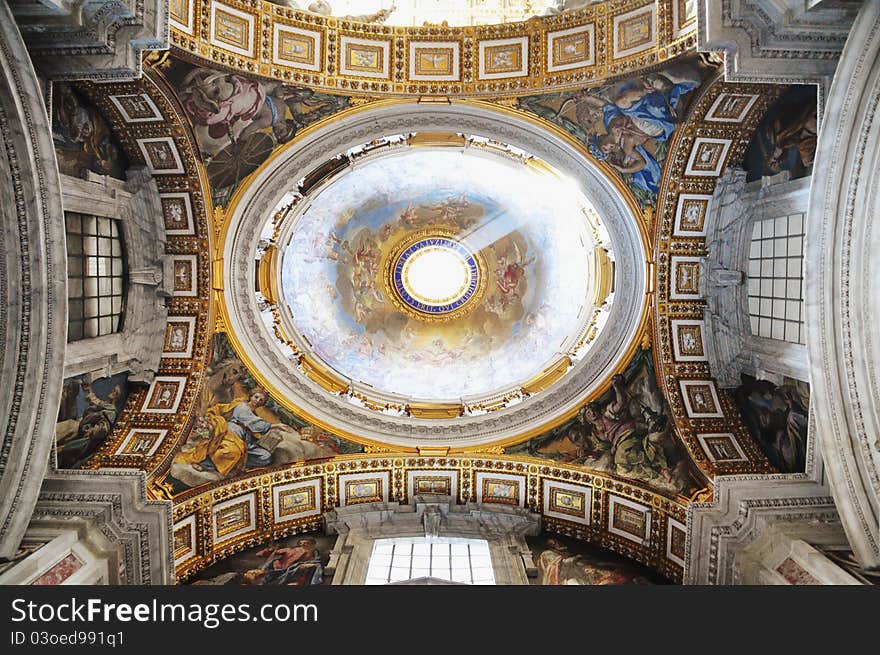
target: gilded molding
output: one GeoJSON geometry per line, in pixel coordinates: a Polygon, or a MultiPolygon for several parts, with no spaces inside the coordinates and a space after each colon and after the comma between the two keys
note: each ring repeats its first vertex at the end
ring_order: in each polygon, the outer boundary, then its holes
{"type": "MultiPolygon", "coordinates": [[[[637,484],[607,475],[531,458],[475,453],[466,456],[378,453],[371,455],[353,455],[338,457],[331,462],[312,464],[304,463],[275,470],[257,472],[247,477],[182,494],[175,499],[173,515],[177,559],[176,580],[181,583],[209,565],[244,549],[286,536],[321,529],[323,513],[345,504],[339,494],[348,493],[341,481],[349,474],[366,475],[388,487],[378,490],[386,503],[410,503],[407,480],[411,472],[441,473],[454,479],[453,502],[464,504],[481,501],[477,478],[501,474],[515,479],[522,507],[543,514],[544,528],[594,543],[652,567],[675,582],[681,582],[684,570],[674,553],[670,558],[668,532],[672,521],[682,526],[686,521],[687,499],[666,497],[637,484]],[[545,511],[544,491],[555,483],[579,489],[590,496],[589,513],[578,521],[548,516],[545,511]],[[609,507],[612,498],[634,503],[650,516],[650,529],[639,543],[613,532],[609,507]],[[213,525],[219,510],[231,506],[251,507],[251,497],[257,514],[251,528],[215,545],[213,525]],[[278,515],[277,503],[281,489],[315,489],[320,503],[303,505],[302,517],[278,515]]],[[[240,512],[242,521],[247,511],[240,512]]]]}
{"type": "MultiPolygon", "coordinates": [[[[168,468],[178,444],[186,439],[204,379],[205,366],[210,354],[210,339],[221,318],[214,318],[213,309],[218,261],[210,258],[216,216],[211,215],[212,200],[198,149],[173,93],[149,68],[140,80],[105,84],[83,83],[78,87],[107,118],[131,162],[135,164],[148,163],[145,156],[152,152],[143,145],[157,142],[170,149],[180,167],[170,174],[154,169],[153,177],[161,194],[187,194],[193,217],[193,232],[184,234],[166,234],[166,253],[176,262],[191,266],[193,287],[182,291],[176,288],[166,301],[170,317],[192,317],[193,345],[190,357],[162,357],[157,377],[150,388],[131,392],[110,436],[83,468],[132,468],[144,470],[150,475],[168,468]],[[126,453],[121,445],[137,430],[163,431],[162,443],[149,455],[126,453]],[[174,381],[178,385],[175,396],[179,399],[173,412],[149,410],[155,385],[162,382],[174,381]],[[161,115],[155,120],[144,121],[124,112],[136,107],[129,99],[147,96],[161,115]]],[[[162,498],[166,493],[150,481],[147,493],[162,498]]]]}
{"type": "Polygon", "coordinates": [[[363,23],[293,10],[265,0],[181,0],[185,10],[171,17],[171,44],[194,57],[233,70],[336,93],[382,96],[447,96],[481,98],[562,90],[600,82],[666,61],[696,48],[696,20],[679,14],[675,1],[637,0],[596,2],[587,7],[557,15],[534,17],[525,22],[461,27],[399,27],[363,23]]]}
{"type": "Polygon", "coordinates": [[[679,197],[689,194],[711,195],[721,172],[742,159],[746,148],[763,114],[780,93],[779,87],[762,85],[728,83],[718,78],[705,86],[676,135],[665,164],[657,208],[654,241],[654,276],[655,356],[660,386],[666,396],[676,423],[677,432],[695,462],[710,480],[717,474],[772,473],[773,469],[743,423],[730,391],[715,388],[707,361],[676,361],[674,353],[672,321],[684,319],[702,320],[704,301],[699,293],[682,293],[675,265],[690,266],[705,258],[707,253],[705,236],[681,236],[674,233],[679,197]],[[697,437],[697,433],[732,433],[745,452],[746,459],[738,461],[714,462],[706,454],[697,437]],[[685,390],[692,384],[703,384],[719,398],[716,411],[702,415],[689,413],[685,390]],[[719,121],[715,113],[718,99],[725,93],[756,97],[735,121],[719,121]],[[706,157],[713,170],[713,175],[705,175],[694,163],[702,144],[718,145],[718,158],[706,157]]]}

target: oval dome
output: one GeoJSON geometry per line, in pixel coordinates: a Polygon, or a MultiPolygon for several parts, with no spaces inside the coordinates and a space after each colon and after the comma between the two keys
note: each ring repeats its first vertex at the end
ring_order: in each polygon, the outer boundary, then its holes
{"type": "Polygon", "coordinates": [[[594,256],[598,223],[589,201],[578,190],[544,166],[535,166],[504,151],[464,146],[397,148],[345,169],[288,216],[282,231],[281,297],[292,312],[291,326],[303,350],[310,350],[336,373],[383,393],[436,402],[490,395],[526,382],[576,346],[593,314],[594,256]]]}
{"type": "Polygon", "coordinates": [[[571,138],[523,117],[475,103],[433,104],[390,102],[374,108],[349,110],[332,124],[317,124],[283,149],[248,181],[230,202],[224,247],[223,317],[232,346],[259,383],[304,420],[349,439],[383,444],[463,447],[518,440],[564,421],[604,387],[635,347],[647,309],[644,232],[633,197],[571,138]]]}

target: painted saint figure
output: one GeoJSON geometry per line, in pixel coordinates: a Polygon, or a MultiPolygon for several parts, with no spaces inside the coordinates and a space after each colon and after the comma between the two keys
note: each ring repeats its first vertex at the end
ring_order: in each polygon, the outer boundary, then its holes
{"type": "Polygon", "coordinates": [[[652,484],[675,493],[689,493],[695,489],[687,458],[674,440],[667,409],[657,386],[649,351],[639,351],[625,373],[612,377],[612,388],[583,408],[578,417],[560,427],[508,451],[552,458],[652,484]]]}
{"type": "Polygon", "coordinates": [[[639,574],[636,568],[622,561],[613,561],[612,556],[601,558],[587,553],[575,552],[560,540],[551,537],[547,539],[544,547],[536,559],[539,585],[610,585],[633,584],[653,584],[648,578],[639,574]]]}
{"type": "Polygon", "coordinates": [[[704,73],[704,64],[694,59],[666,66],[662,72],[651,72],[618,82],[576,91],[523,97],[519,101],[519,106],[559,125],[583,142],[593,156],[609,164],[620,174],[642,205],[653,204],[659,191],[662,168],[673,134],[682,121],[688,100],[704,73]]]}
{"type": "Polygon", "coordinates": [[[202,441],[192,450],[179,454],[178,462],[190,464],[198,471],[215,470],[225,477],[245,469],[269,466],[273,455],[268,449],[260,445],[259,440],[273,428],[291,430],[287,425],[270,423],[257,415],[256,410],[265,405],[268,396],[263,390],[255,389],[247,400],[240,398],[228,403],[221,403],[208,408],[207,417],[212,425],[212,434],[210,438],[202,441]]]}

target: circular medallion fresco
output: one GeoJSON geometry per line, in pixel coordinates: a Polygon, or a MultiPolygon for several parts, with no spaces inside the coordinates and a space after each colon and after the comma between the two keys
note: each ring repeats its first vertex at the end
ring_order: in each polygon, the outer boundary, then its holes
{"type": "Polygon", "coordinates": [[[285,330],[303,351],[311,354],[335,374],[380,393],[422,401],[439,402],[492,395],[524,384],[578,346],[594,313],[595,251],[602,239],[601,227],[588,201],[578,189],[545,166],[530,165],[522,153],[476,148],[410,147],[368,157],[342,170],[288,210],[281,232],[280,296],[287,308],[285,330]]]}

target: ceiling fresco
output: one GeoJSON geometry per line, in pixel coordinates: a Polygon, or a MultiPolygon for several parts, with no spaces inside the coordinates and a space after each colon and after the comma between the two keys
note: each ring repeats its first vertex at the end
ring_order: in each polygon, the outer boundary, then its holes
{"type": "Polygon", "coordinates": [[[252,548],[225,559],[196,575],[187,584],[198,585],[288,586],[310,586],[330,583],[332,576],[324,576],[324,569],[329,564],[330,553],[336,539],[319,532],[314,532],[285,538],[272,543],[252,548]]]}
{"type": "Polygon", "coordinates": [[[817,92],[814,86],[796,85],[790,87],[771,105],[761,121],[744,155],[743,166],[747,172],[747,181],[757,180],[764,176],[775,175],[787,170],[791,180],[811,174],[817,141],[817,92]]]}
{"type": "Polygon", "coordinates": [[[100,175],[107,175],[119,179],[124,179],[125,170],[128,166],[127,158],[106,119],[68,83],[54,83],[53,87],[52,120],[52,132],[60,173],[86,179],[89,172],[100,175]]]}
{"type": "Polygon", "coordinates": [[[745,423],[754,439],[758,442],[769,460],[780,472],[791,473],[805,472],[807,447],[810,389],[807,383],[786,377],[779,387],[768,380],[757,380],[751,376],[742,374],[742,384],[734,392],[737,405],[745,423]]]}
{"type": "Polygon", "coordinates": [[[575,418],[540,436],[506,450],[510,454],[521,454],[579,465],[591,470],[606,471],[622,478],[636,480],[663,491],[691,496],[705,485],[702,474],[695,472],[692,462],[675,435],[669,409],[657,383],[651,350],[640,349],[629,363],[625,371],[614,376],[611,389],[583,407],[575,418]]]}
{"type": "Polygon", "coordinates": [[[193,428],[173,460],[166,481],[176,491],[232,478],[249,470],[298,462],[331,458],[337,455],[362,452],[363,448],[317,429],[294,416],[260,387],[234,353],[224,333],[215,333],[210,362],[206,372],[201,394],[196,405],[193,428]]]}
{"type": "MultiPolygon", "coordinates": [[[[195,18],[189,33],[174,23],[175,50],[150,57],[143,80],[123,84],[79,85],[59,96],[56,143],[79,172],[109,173],[128,164],[150,165],[163,195],[163,220],[172,231],[180,211],[192,212],[193,232],[169,234],[167,251],[184,284],[169,299],[169,327],[161,370],[148,388],[110,379],[90,383],[72,378],[59,422],[59,463],[70,466],[145,469],[151,496],[174,500],[176,566],[181,580],[240,550],[317,529],[321,511],[365,499],[346,498],[345,475],[368,472],[379,480],[375,490],[383,500],[407,500],[411,475],[450,476],[448,491],[462,502],[510,502],[482,494],[481,479],[502,473],[517,479],[516,503],[544,514],[544,529],[591,541],[680,581],[685,559],[686,504],[711,497],[714,475],[798,471],[810,466],[805,429],[809,390],[745,382],[737,392],[716,388],[703,353],[701,296],[683,282],[707,248],[698,210],[689,236],[678,212],[680,195],[710,196],[724,166],[742,164],[756,177],[786,170],[794,177],[809,171],[815,120],[806,110],[794,121],[780,120],[806,91],[721,82],[715,63],[687,51],[693,33],[676,32],[670,3],[658,3],[654,45],[584,78],[561,83],[529,47],[529,82],[461,80],[462,95],[479,95],[555,134],[562,132],[617,185],[636,198],[650,232],[652,319],[610,381],[558,427],[508,443],[431,454],[338,436],[298,416],[245,365],[217,307],[224,208],[283,147],[294,147],[311,126],[330,123],[385,94],[413,94],[410,79],[354,83],[343,75],[311,84],[318,72],[254,63],[264,56],[203,58],[218,51],[195,18]],[[158,142],[167,144],[182,161],[183,173],[161,171],[158,142]],[[138,116],[137,96],[150,98],[159,116],[138,116]],[[540,93],[550,83],[572,90],[540,93]],[[781,96],[788,109],[767,110],[781,96]],[[660,55],[659,43],[682,45],[660,55]],[[220,521],[238,527],[220,535],[220,521]],[[173,208],[182,193],[190,202],[173,208]],[[189,356],[174,352],[182,342],[189,356]]],[[[601,232],[601,219],[585,221],[586,198],[573,196],[562,180],[523,163],[449,149],[413,148],[390,157],[366,159],[290,210],[280,254],[279,288],[292,328],[322,362],[342,375],[388,393],[435,401],[496,392],[542,371],[595,308],[592,256],[599,243],[614,257],[601,232]]],[[[567,544],[543,543],[547,583],[642,582],[639,571],[618,571],[601,557],[588,567],[567,544]]],[[[611,39],[618,9],[603,2],[566,20],[572,30],[596,19],[596,43],[611,39]]],[[[244,581],[244,573],[232,565],[202,581],[244,581]]],[[[259,568],[275,555],[250,553],[246,566],[259,568]]],[[[541,39],[562,25],[542,17],[541,39]]],[[[272,20],[292,25],[298,20],[281,9],[272,20]]],[[[311,28],[338,29],[309,17],[311,28]]]]}
{"type": "Polygon", "coordinates": [[[562,127],[587,146],[592,156],[610,165],[621,176],[643,207],[656,204],[663,167],[672,137],[683,118],[698,86],[715,72],[698,54],[693,56],[667,64],[658,70],[623,79],[609,84],[560,93],[521,97],[517,100],[519,108],[533,113],[562,127]]]}
{"type": "Polygon", "coordinates": [[[237,185],[264,162],[275,148],[288,142],[304,127],[347,106],[349,100],[344,96],[323,94],[305,87],[264,80],[197,65],[173,56],[164,59],[160,69],[173,87],[188,118],[202,155],[215,204],[224,204],[237,185]]]}
{"type": "Polygon", "coordinates": [[[597,586],[638,584],[643,585],[668,584],[668,581],[646,567],[635,565],[631,562],[615,554],[567,537],[545,533],[539,536],[526,539],[532,550],[532,559],[536,563],[537,575],[530,580],[532,584],[546,586],[597,586]]]}
{"type": "Polygon", "coordinates": [[[69,378],[64,381],[61,404],[56,425],[56,454],[58,467],[70,469],[79,468],[99,447],[110,434],[125,403],[129,392],[128,373],[124,372],[90,381],[85,374],[69,378]]]}
{"type": "MultiPolygon", "coordinates": [[[[311,198],[303,214],[297,217],[282,252],[281,289],[296,330],[327,365],[350,379],[370,385],[376,391],[435,401],[490,394],[508,389],[537,375],[580,335],[583,322],[592,317],[593,251],[598,246],[584,215],[590,203],[553,174],[525,166],[515,160],[464,150],[416,148],[365,162],[345,172],[311,198]],[[392,279],[394,263],[429,240],[462,245],[474,254],[472,289],[462,289],[461,304],[451,313],[416,300],[404,290],[418,264],[399,268],[399,290],[392,279]]],[[[450,273],[441,263],[425,274],[437,282],[450,273]]]]}
{"type": "Polygon", "coordinates": [[[559,133],[540,159],[524,149],[531,142],[542,148],[540,128],[518,114],[515,132],[504,132],[511,115],[483,106],[462,108],[481,116],[464,122],[486,136],[425,129],[422,124],[454,129],[463,120],[458,111],[423,109],[416,104],[383,103],[380,107],[347,110],[339,128],[328,122],[277,154],[273,165],[258,173],[223,212],[225,235],[248,235],[225,239],[222,314],[241,360],[264,375],[263,383],[305,418],[349,438],[404,447],[432,444],[462,447],[536,434],[565,411],[572,411],[629,357],[634,333],[643,328],[645,293],[643,223],[632,214],[636,203],[622,196],[597,167],[571,154],[568,138],[559,133]],[[514,413],[525,413],[542,397],[552,399],[543,412],[517,424],[514,413]],[[492,412],[508,423],[487,434],[482,416],[492,412]],[[418,430],[427,437],[414,439],[410,418],[438,421],[418,430]],[[257,289],[232,272],[246,271],[257,278],[257,289]],[[446,286],[451,297],[427,297],[446,286]],[[449,271],[431,269],[441,260],[449,263],[449,271]],[[399,135],[392,130],[408,126],[415,132],[399,135]],[[506,135],[519,147],[498,141],[506,135]],[[619,303],[615,283],[627,301],[619,303]]]}

